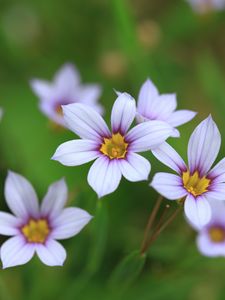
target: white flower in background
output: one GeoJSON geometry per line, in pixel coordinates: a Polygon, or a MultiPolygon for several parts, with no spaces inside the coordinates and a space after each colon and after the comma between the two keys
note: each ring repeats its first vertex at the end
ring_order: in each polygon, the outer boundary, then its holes
{"type": "MultiPolygon", "coordinates": [[[[175,128],[181,125],[186,123],[194,118],[197,113],[189,110],[176,110],[177,105],[176,94],[162,94],[160,95],[156,87],[149,78],[142,86],[139,93],[137,105],[137,119],[138,123],[151,120],[158,120],[163,121],[168,123],[175,128]]],[[[176,131],[174,136],[179,136],[179,131],[176,131]]]]}
{"type": "Polygon", "coordinates": [[[211,208],[212,216],[210,221],[206,226],[197,227],[191,223],[189,224],[198,232],[197,241],[197,246],[199,250],[204,256],[213,257],[221,256],[225,257],[225,203],[222,201],[209,201],[211,208]]]}
{"type": "Polygon", "coordinates": [[[171,146],[166,143],[162,144],[159,148],[152,151],[157,159],[175,171],[178,175],[161,172],[155,175],[151,184],[151,186],[168,199],[175,200],[184,198],[184,210],[186,215],[191,222],[197,226],[205,225],[210,221],[211,215],[211,209],[208,200],[225,200],[225,157],[211,169],[212,166],[218,154],[221,143],[221,136],[216,124],[210,116],[196,127],[189,140],[188,147],[188,164],[187,166],[180,156],[171,146]]]}
{"type": "Polygon", "coordinates": [[[204,14],[205,13],[215,10],[223,10],[225,7],[225,0],[187,0],[191,5],[192,7],[196,12],[204,14]]]}
{"type": "Polygon", "coordinates": [[[83,103],[89,105],[94,109],[100,113],[103,111],[102,107],[98,102],[100,96],[102,91],[100,86],[96,84],[82,84],[78,70],[71,64],[65,64],[56,74],[52,82],[48,82],[44,80],[36,79],[31,80],[30,84],[33,91],[39,98],[40,102],[39,105],[42,112],[50,119],[54,122],[62,126],[66,126],[65,125],[62,114],[62,110],[61,106],[73,103],[83,103]]]}
{"type": "Polygon", "coordinates": [[[147,151],[153,149],[163,143],[167,138],[173,134],[174,130],[168,123],[156,120],[142,123],[130,129],[130,127],[134,120],[136,115],[136,108],[135,101],[131,96],[126,93],[120,93],[113,106],[111,114],[111,132],[101,116],[90,107],[82,104],[72,104],[63,106],[64,118],[69,128],[76,134],[82,138],[66,142],[59,146],[52,158],[67,166],[77,166],[95,160],[88,173],[88,183],[96,192],[99,198],[111,193],[116,190],[120,182],[122,175],[128,180],[133,182],[147,180],[150,170],[150,165],[149,161],[137,153],[147,151]]]}
{"type": "Polygon", "coordinates": [[[31,184],[23,176],[9,171],[5,185],[5,196],[7,204],[14,215],[4,212],[0,212],[0,234],[8,236],[13,236],[1,245],[0,254],[4,269],[6,268],[27,263],[33,256],[35,252],[43,263],[50,266],[62,266],[66,257],[66,252],[64,248],[57,240],[67,239],[79,233],[84,226],[91,220],[91,216],[85,211],[79,208],[70,207],[64,208],[68,194],[67,186],[64,180],[57,181],[50,186],[39,209],[37,196],[31,184]]]}

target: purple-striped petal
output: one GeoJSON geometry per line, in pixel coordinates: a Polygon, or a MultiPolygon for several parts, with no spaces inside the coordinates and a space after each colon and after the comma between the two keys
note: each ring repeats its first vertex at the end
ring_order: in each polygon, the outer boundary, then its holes
{"type": "Polygon", "coordinates": [[[110,132],[104,120],[94,109],[87,105],[79,103],[76,103],[63,106],[64,118],[66,123],[70,129],[83,139],[87,139],[96,141],[101,141],[103,137],[110,137],[110,132]]]}
{"type": "Polygon", "coordinates": [[[66,258],[66,252],[63,246],[58,242],[54,240],[50,239],[48,240],[47,240],[45,244],[37,244],[36,246],[36,250],[37,254],[40,259],[45,265],[52,266],[62,266],[66,258]]]}
{"type": "Polygon", "coordinates": [[[129,151],[136,152],[141,152],[149,150],[155,148],[164,142],[173,132],[173,128],[168,124],[164,122],[160,121],[149,121],[137,125],[129,131],[126,137],[126,141],[127,140],[129,144],[130,142],[129,151]]]}
{"type": "Polygon", "coordinates": [[[131,125],[135,117],[136,113],[136,108],[135,101],[130,95],[126,93],[121,93],[118,97],[115,102],[112,109],[111,117],[111,121],[112,131],[115,133],[119,132],[124,135],[127,131],[131,125]]]}
{"type": "Polygon", "coordinates": [[[89,222],[92,218],[92,217],[89,213],[84,210],[77,208],[69,207],[71,208],[65,208],[58,217],[55,218],[52,223],[54,228],[52,233],[51,236],[53,239],[66,239],[71,237],[79,233],[89,222]]]}
{"type": "Polygon", "coordinates": [[[190,171],[192,174],[195,170],[199,170],[200,176],[204,176],[210,168],[215,160],[218,154],[220,148],[221,140],[221,136],[217,127],[211,116],[200,123],[196,128],[192,134],[189,141],[188,148],[188,158],[190,171]]]}
{"type": "Polygon", "coordinates": [[[179,176],[172,174],[166,173],[160,172],[162,173],[158,173],[154,176],[150,186],[152,186],[155,190],[166,198],[170,200],[175,200],[180,199],[187,195],[187,191],[183,188],[181,179],[179,176]]]}
{"type": "Polygon", "coordinates": [[[66,183],[64,179],[62,179],[50,185],[41,205],[41,216],[44,217],[48,217],[53,220],[55,216],[56,218],[61,212],[66,203],[68,196],[68,189],[66,183]]]}
{"type": "Polygon", "coordinates": [[[15,235],[19,233],[19,229],[18,228],[22,223],[21,219],[18,218],[8,213],[2,212],[0,212],[0,234],[3,235],[10,236],[15,235]]]}
{"type": "Polygon", "coordinates": [[[206,225],[210,221],[211,217],[211,209],[209,204],[206,198],[202,195],[196,198],[189,194],[186,198],[184,205],[184,208],[185,214],[192,224],[193,223],[197,228],[201,228],[206,225]]]}
{"type": "Polygon", "coordinates": [[[218,200],[225,200],[225,183],[214,183],[210,186],[210,190],[206,193],[205,192],[205,196],[209,199],[218,200]]]}
{"type": "Polygon", "coordinates": [[[220,162],[215,165],[214,167],[209,173],[207,177],[213,179],[213,183],[218,183],[225,182],[225,158],[223,158],[220,162]]]}
{"type": "Polygon", "coordinates": [[[224,242],[220,243],[213,243],[210,238],[210,237],[205,229],[202,233],[201,231],[197,238],[197,245],[199,252],[205,256],[212,257],[222,256],[225,256],[225,244],[224,242]]]}
{"type": "Polygon", "coordinates": [[[185,163],[181,157],[169,144],[165,142],[165,143],[162,144],[157,148],[153,150],[152,151],[153,155],[161,162],[179,174],[182,174],[182,172],[186,171],[187,168],[185,163]]]}
{"type": "Polygon", "coordinates": [[[134,182],[138,181],[147,180],[150,172],[151,167],[149,161],[143,157],[135,153],[129,153],[126,158],[127,159],[122,159],[118,161],[119,165],[121,171],[123,176],[128,180],[134,182]]]}
{"type": "Polygon", "coordinates": [[[31,217],[38,217],[39,213],[39,209],[37,196],[35,191],[30,183],[22,176],[16,173],[9,171],[6,179],[5,186],[5,196],[7,204],[10,209],[15,215],[24,219],[24,218],[31,217]]]}
{"type": "Polygon", "coordinates": [[[88,176],[88,182],[89,184],[94,190],[98,195],[99,199],[100,198],[115,191],[117,188],[120,182],[121,178],[122,175],[119,167],[118,162],[116,159],[111,160],[104,156],[101,156],[94,162],[89,171],[88,176]]]}
{"type": "Polygon", "coordinates": [[[179,110],[172,112],[172,114],[168,117],[167,122],[172,125],[172,126],[177,127],[188,122],[193,119],[196,115],[197,113],[193,111],[187,110],[179,110]]]}
{"type": "Polygon", "coordinates": [[[97,142],[89,140],[74,140],[63,143],[56,150],[55,154],[53,155],[52,159],[58,161],[62,164],[68,166],[76,166],[84,164],[93,160],[99,156],[99,145],[97,142]]]}
{"type": "Polygon", "coordinates": [[[16,236],[9,239],[1,245],[0,254],[3,266],[3,269],[19,265],[22,265],[28,262],[33,257],[35,250],[35,246],[32,244],[27,244],[22,236],[16,236]]]}
{"type": "Polygon", "coordinates": [[[30,85],[33,91],[39,98],[44,99],[49,99],[51,97],[52,93],[52,86],[49,82],[42,80],[34,79],[30,81],[30,85]]]}
{"type": "Polygon", "coordinates": [[[150,79],[147,79],[143,85],[141,87],[138,98],[137,109],[138,113],[139,113],[144,116],[147,114],[145,113],[152,111],[152,106],[155,98],[159,95],[158,91],[156,87],[150,79]]]}

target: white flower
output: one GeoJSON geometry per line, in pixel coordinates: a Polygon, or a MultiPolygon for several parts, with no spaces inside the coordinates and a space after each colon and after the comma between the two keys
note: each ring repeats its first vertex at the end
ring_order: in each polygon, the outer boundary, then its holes
{"type": "Polygon", "coordinates": [[[54,77],[53,82],[49,82],[42,80],[36,79],[30,80],[31,87],[35,94],[39,97],[40,103],[39,105],[42,112],[50,119],[56,123],[60,125],[65,126],[62,114],[62,110],[61,106],[64,105],[74,103],[83,103],[89,105],[94,109],[100,113],[103,111],[102,107],[98,102],[99,98],[101,94],[101,87],[96,84],[82,84],[80,78],[78,71],[72,64],[64,64],[54,77]]]}
{"type": "MultiPolygon", "coordinates": [[[[158,120],[163,121],[168,123],[175,128],[190,121],[195,117],[196,114],[197,113],[189,110],[176,110],[177,105],[176,94],[164,94],[160,95],[156,87],[149,78],[142,86],[139,93],[137,107],[137,120],[139,123],[151,120],[158,120]]],[[[179,131],[174,131],[173,136],[179,136],[179,131]]]]}
{"type": "Polygon", "coordinates": [[[79,104],[74,104],[63,106],[64,118],[69,128],[82,139],[69,141],[59,146],[52,158],[67,166],[78,166],[96,159],[89,171],[88,177],[88,181],[91,187],[95,190],[100,198],[116,190],[120,182],[122,175],[128,180],[134,182],[143,180],[147,180],[150,170],[150,165],[149,161],[137,153],[147,151],[158,146],[168,138],[173,133],[174,129],[167,123],[160,121],[153,121],[145,122],[129,129],[136,115],[136,107],[134,99],[129,95],[125,93],[120,93],[112,108],[111,119],[111,132],[102,117],[87,105],[79,104]]]}
{"type": "Polygon", "coordinates": [[[5,196],[8,206],[14,215],[0,211],[0,234],[12,237],[7,240],[1,247],[0,254],[4,269],[6,268],[27,263],[33,256],[35,252],[43,263],[50,266],[62,266],[66,257],[66,252],[64,248],[57,240],[66,239],[78,234],[85,225],[90,221],[91,217],[87,212],[79,208],[64,208],[67,199],[68,193],[66,184],[64,180],[57,181],[50,186],[39,209],[37,196],[31,184],[23,176],[9,171],[5,185],[5,196]]]}
{"type": "Polygon", "coordinates": [[[159,148],[154,150],[153,153],[160,161],[175,171],[177,175],[162,172],[155,175],[151,184],[151,186],[168,199],[173,200],[185,198],[184,205],[184,211],[189,220],[197,226],[201,226],[206,224],[210,221],[211,215],[211,209],[208,200],[225,200],[225,159],[223,159],[211,169],[212,166],[218,154],[221,143],[221,135],[213,119],[209,116],[196,127],[189,140],[188,147],[188,166],[176,151],[166,143],[162,144],[159,148]]]}

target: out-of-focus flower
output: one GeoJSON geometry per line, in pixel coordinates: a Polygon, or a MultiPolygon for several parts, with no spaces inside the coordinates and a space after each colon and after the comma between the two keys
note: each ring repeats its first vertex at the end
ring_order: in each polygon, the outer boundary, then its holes
{"type": "MultiPolygon", "coordinates": [[[[137,107],[137,119],[138,123],[151,120],[160,120],[168,123],[175,128],[189,121],[195,117],[196,114],[197,113],[189,110],[176,110],[177,105],[176,94],[164,94],[160,95],[156,87],[150,79],[147,79],[141,88],[139,93],[137,107]]],[[[179,136],[179,132],[177,129],[175,136],[179,136]]]]}
{"type": "Polygon", "coordinates": [[[35,252],[43,263],[50,266],[62,266],[66,257],[66,252],[62,245],[55,240],[66,239],[78,234],[85,225],[90,221],[91,217],[87,212],[79,208],[63,208],[66,202],[68,193],[65,181],[61,180],[52,184],[49,188],[47,193],[39,209],[37,196],[31,184],[23,176],[9,171],[5,185],[5,195],[7,204],[14,215],[0,211],[0,234],[12,237],[7,240],[1,247],[0,253],[2,262],[4,268],[20,265],[27,263],[33,256],[35,252]]]}
{"type": "Polygon", "coordinates": [[[102,55],[99,62],[100,68],[102,73],[108,77],[112,78],[116,78],[124,75],[124,74],[127,70],[127,66],[128,64],[126,56],[124,56],[122,52],[116,51],[111,51],[102,55]]]}
{"type": "Polygon", "coordinates": [[[99,105],[98,100],[101,94],[101,87],[96,84],[81,84],[80,76],[77,69],[71,64],[65,64],[56,74],[52,83],[43,80],[35,79],[31,80],[31,87],[35,94],[39,97],[40,101],[40,109],[48,118],[52,120],[59,125],[66,126],[63,119],[61,106],[77,102],[82,103],[89,105],[94,109],[100,113],[102,113],[103,110],[101,105],[99,105]]]}
{"type": "Polygon", "coordinates": [[[136,109],[135,100],[129,95],[125,93],[121,93],[118,97],[113,106],[111,116],[111,123],[112,131],[110,131],[101,116],[88,106],[81,104],[74,104],[63,106],[64,118],[69,128],[83,139],[69,141],[59,146],[52,158],[67,166],[75,166],[83,164],[96,159],[89,171],[88,177],[88,181],[91,187],[95,190],[99,197],[109,194],[116,190],[120,182],[122,175],[129,181],[136,181],[147,180],[150,170],[150,162],[135,152],[143,152],[154,148],[166,140],[172,133],[174,129],[166,123],[161,121],[151,121],[140,124],[128,131],[136,115],[136,109]]]}
{"type": "Polygon", "coordinates": [[[212,215],[210,222],[206,226],[197,227],[191,223],[189,224],[198,232],[197,241],[197,245],[200,252],[204,255],[210,257],[225,256],[225,203],[222,201],[209,201],[211,209],[212,215]]]}
{"type": "Polygon", "coordinates": [[[225,7],[225,0],[187,0],[191,5],[196,12],[204,14],[214,10],[223,10],[225,7]]]}
{"type": "Polygon", "coordinates": [[[151,20],[143,20],[138,24],[137,31],[137,36],[141,45],[146,49],[148,50],[154,48],[159,44],[161,37],[161,31],[159,26],[155,21],[151,20]]]}
{"type": "Polygon", "coordinates": [[[210,221],[211,215],[211,210],[207,199],[220,200],[225,200],[225,159],[223,159],[212,169],[210,169],[218,154],[221,143],[221,137],[218,128],[213,120],[210,116],[199,124],[191,135],[188,146],[188,167],[184,162],[177,152],[172,147],[165,143],[153,151],[153,154],[163,163],[179,174],[157,173],[154,177],[151,186],[168,199],[173,200],[184,198],[184,211],[189,220],[197,226],[201,226],[206,224],[210,221]]]}

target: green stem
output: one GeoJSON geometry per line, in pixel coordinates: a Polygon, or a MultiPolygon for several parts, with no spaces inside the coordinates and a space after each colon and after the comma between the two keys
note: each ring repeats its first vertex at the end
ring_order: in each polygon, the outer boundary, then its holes
{"type": "Polygon", "coordinates": [[[148,236],[153,224],[160,206],[163,199],[164,198],[160,195],[157,200],[153,209],[149,216],[149,217],[146,228],[145,229],[144,236],[141,247],[141,254],[143,254],[145,253],[144,249],[145,250],[148,239],[148,236]]]}

